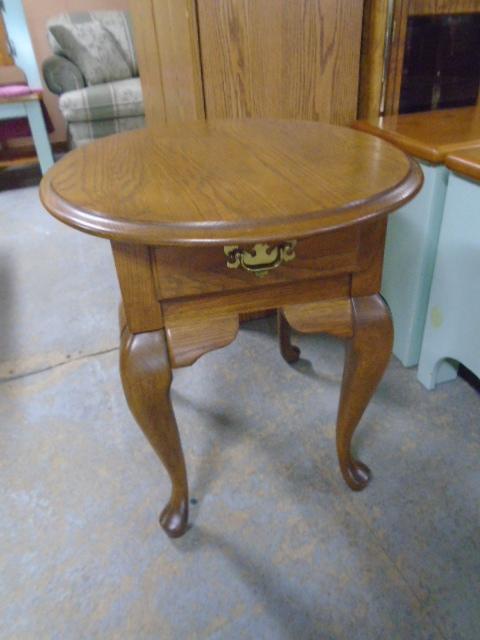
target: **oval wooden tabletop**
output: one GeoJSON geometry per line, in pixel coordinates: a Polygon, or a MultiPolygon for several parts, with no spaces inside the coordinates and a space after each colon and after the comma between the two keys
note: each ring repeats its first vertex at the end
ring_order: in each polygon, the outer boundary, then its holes
{"type": "Polygon", "coordinates": [[[475,148],[465,149],[453,154],[447,156],[446,162],[446,166],[455,172],[465,177],[478,181],[480,181],[480,146],[475,148]]]}
{"type": "Polygon", "coordinates": [[[391,145],[375,137],[346,128],[311,122],[263,120],[238,120],[234,121],[202,121],[134,131],[107,137],[69,153],[47,173],[41,184],[41,198],[46,208],[61,221],[86,232],[119,241],[148,244],[243,243],[301,237],[375,217],[395,209],[410,199],[421,186],[422,174],[416,163],[391,145]]]}

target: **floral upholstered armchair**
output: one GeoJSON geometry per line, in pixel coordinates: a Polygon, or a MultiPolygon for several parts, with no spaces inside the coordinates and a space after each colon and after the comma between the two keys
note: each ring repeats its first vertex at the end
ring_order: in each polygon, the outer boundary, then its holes
{"type": "Polygon", "coordinates": [[[43,65],[44,78],[49,90],[60,96],[59,107],[66,121],[71,146],[79,146],[97,138],[121,131],[144,127],[144,109],[142,92],[133,41],[133,34],[128,12],[120,11],[97,11],[58,15],[47,22],[48,38],[54,55],[46,59],[43,65]]]}

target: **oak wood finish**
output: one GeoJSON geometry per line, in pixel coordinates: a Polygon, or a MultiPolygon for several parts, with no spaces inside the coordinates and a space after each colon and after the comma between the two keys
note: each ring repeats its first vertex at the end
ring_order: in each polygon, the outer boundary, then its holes
{"type": "Polygon", "coordinates": [[[409,0],[395,0],[394,7],[394,11],[392,37],[392,45],[388,62],[388,68],[386,82],[385,115],[397,114],[399,110],[404,54],[405,50],[408,18],[409,0]]]}
{"type": "Polygon", "coordinates": [[[281,312],[287,321],[289,326],[301,333],[329,333],[338,337],[346,338],[352,336],[352,314],[350,298],[339,298],[325,301],[317,301],[304,304],[286,306],[282,308],[281,312]]]}
{"type": "Polygon", "coordinates": [[[161,301],[166,325],[171,326],[188,321],[195,322],[200,318],[217,318],[227,315],[279,309],[284,304],[301,304],[312,300],[325,300],[338,297],[348,297],[350,293],[351,278],[346,274],[336,277],[272,285],[268,287],[256,286],[252,281],[252,288],[233,293],[228,291],[210,295],[161,301]]]}
{"type": "Polygon", "coordinates": [[[160,516],[160,524],[170,537],[179,537],[186,531],[188,519],[188,485],[184,458],[169,392],[172,378],[164,331],[161,330],[135,334],[131,334],[127,326],[121,331],[120,368],[122,383],[129,407],[139,425],[168,472],[172,486],[171,496],[160,516]]]}
{"type": "Polygon", "coordinates": [[[146,123],[150,124],[167,122],[162,72],[162,68],[155,19],[153,0],[129,0],[129,13],[131,17],[134,30],[135,49],[138,66],[141,78],[146,123]]]}
{"type": "Polygon", "coordinates": [[[239,329],[239,318],[237,313],[229,316],[198,318],[195,322],[188,321],[167,324],[166,331],[170,361],[173,368],[188,366],[194,363],[200,357],[208,352],[229,345],[235,338],[239,329]]]}
{"type": "Polygon", "coordinates": [[[152,0],[157,39],[161,63],[163,95],[165,104],[166,121],[171,122],[201,119],[205,117],[197,23],[196,16],[196,0],[152,0]]]}
{"type": "Polygon", "coordinates": [[[300,238],[379,217],[407,201],[418,187],[420,171],[403,153],[373,137],[350,129],[312,122],[241,120],[191,123],[129,132],[107,137],[75,150],[60,160],[42,183],[41,193],[45,207],[59,219],[84,231],[118,241],[153,245],[230,244],[300,238]]]}
{"type": "Polygon", "coordinates": [[[202,0],[197,3],[206,110],[207,118],[265,117],[317,120],[339,124],[350,124],[356,117],[363,2],[349,0],[219,0],[202,0]]]}
{"type": "Polygon", "coordinates": [[[480,142],[480,106],[476,106],[408,114],[396,115],[357,121],[354,125],[356,129],[379,136],[418,158],[434,164],[443,163],[447,155],[463,148],[479,146],[480,142]]]}
{"type": "Polygon", "coordinates": [[[365,0],[362,34],[358,114],[358,118],[374,118],[380,115],[383,87],[384,70],[386,50],[386,35],[389,27],[388,18],[388,2],[384,0],[365,0]]]}
{"type": "Polygon", "coordinates": [[[410,0],[409,9],[409,15],[431,15],[467,13],[480,12],[480,0],[410,0]]]}
{"type": "MultiPolygon", "coordinates": [[[[226,258],[224,252],[216,246],[212,247],[196,247],[193,252],[191,247],[157,247],[154,253],[155,261],[156,286],[159,297],[164,299],[218,292],[223,289],[233,290],[250,289],[252,285],[252,274],[241,269],[231,270],[226,268],[226,258]]],[[[354,227],[346,227],[335,231],[306,238],[297,242],[295,249],[295,259],[270,273],[268,278],[258,279],[257,287],[270,286],[274,283],[291,282],[335,275],[340,273],[360,271],[365,268],[365,257],[360,255],[359,231],[354,227]]]]}
{"type": "Polygon", "coordinates": [[[445,163],[448,168],[465,177],[478,181],[480,181],[480,140],[479,142],[479,146],[474,148],[466,149],[447,156],[445,163]]]}
{"type": "Polygon", "coordinates": [[[118,278],[122,296],[124,309],[129,329],[133,333],[137,333],[154,330],[163,327],[163,319],[162,310],[156,295],[151,265],[150,249],[145,246],[112,242],[111,244],[118,278]]]}
{"type": "Polygon", "coordinates": [[[151,127],[159,123],[217,117],[255,116],[321,120],[338,123],[349,123],[357,117],[357,96],[362,3],[354,0],[304,0],[294,3],[284,0],[256,0],[225,2],[197,0],[129,0],[130,13],[133,18],[137,54],[144,97],[146,121],[151,127]],[[197,19],[200,13],[202,18],[202,30],[197,19]],[[205,108],[208,95],[208,114],[205,108]]]}
{"type": "Polygon", "coordinates": [[[368,482],[371,473],[366,465],[355,459],[351,451],[351,441],[355,430],[382,376],[390,358],[393,344],[393,327],[390,312],[384,300],[378,295],[358,298],[353,298],[351,302],[352,307],[353,335],[346,343],[346,356],[337,421],[337,451],[342,474],[349,487],[354,490],[362,490],[368,482]]]}
{"type": "Polygon", "coordinates": [[[191,0],[130,0],[129,7],[133,20],[137,53],[145,103],[146,120],[149,124],[201,118],[244,117],[275,117],[320,120],[341,124],[351,123],[357,116],[358,83],[363,2],[354,0],[191,0]]]}
{"type": "Polygon", "coordinates": [[[353,458],[349,448],[355,428],[387,362],[391,347],[391,320],[379,292],[387,214],[414,196],[423,181],[416,163],[380,139],[351,130],[308,122],[240,121],[194,123],[115,135],[72,152],[51,169],[41,184],[41,200],[53,215],[74,227],[110,239],[123,299],[120,364],[123,385],[130,409],[165,466],[172,483],[172,494],[159,520],[169,536],[181,536],[187,528],[188,492],[184,459],[169,394],[172,367],[187,366],[208,351],[226,345],[235,338],[242,314],[279,310],[280,347],[284,358],[293,363],[300,353],[290,342],[290,326],[302,332],[324,331],[348,340],[346,366],[337,426],[338,459],[346,482],[354,489],[361,489],[367,481],[367,469],[353,458]],[[249,248],[261,241],[282,242],[296,239],[295,258],[260,278],[253,273],[227,267],[224,241],[249,248]]]}
{"type": "MultiPolygon", "coordinates": [[[[361,270],[352,272],[351,279],[350,295],[354,297],[367,296],[379,291],[381,287],[381,283],[385,242],[387,223],[387,217],[382,218],[359,226],[358,229],[360,245],[359,252],[359,262],[364,266],[361,270]]],[[[423,182],[423,175],[421,179],[423,182]]]]}
{"type": "Polygon", "coordinates": [[[146,121],[151,126],[165,122],[177,122],[200,119],[205,117],[195,0],[129,0],[129,6],[133,21],[137,56],[143,89],[146,121]]]}
{"type": "Polygon", "coordinates": [[[280,351],[283,358],[288,364],[292,364],[298,361],[300,357],[300,351],[299,347],[292,344],[291,339],[291,328],[281,310],[277,310],[277,330],[278,334],[280,351]]]}

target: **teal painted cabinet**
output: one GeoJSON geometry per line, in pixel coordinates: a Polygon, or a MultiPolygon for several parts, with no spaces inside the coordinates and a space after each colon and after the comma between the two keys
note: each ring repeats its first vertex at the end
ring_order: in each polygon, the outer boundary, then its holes
{"type": "Polygon", "coordinates": [[[433,389],[437,383],[455,378],[459,361],[480,378],[480,183],[451,173],[449,181],[439,241],[418,371],[418,379],[428,389],[433,389]]]}
{"type": "Polygon", "coordinates": [[[441,225],[448,177],[448,170],[442,165],[432,165],[420,162],[425,180],[423,188],[414,200],[389,217],[387,232],[382,287],[382,294],[389,305],[392,313],[395,333],[393,351],[404,366],[415,366],[419,360],[439,234],[441,225]]]}
{"type": "Polygon", "coordinates": [[[382,288],[382,292],[392,311],[395,333],[393,352],[405,366],[416,366],[419,361],[440,231],[449,176],[445,163],[446,158],[456,150],[480,145],[480,107],[466,107],[460,108],[380,117],[355,122],[355,128],[380,137],[394,144],[415,157],[421,164],[425,179],[424,186],[416,198],[389,218],[387,233],[382,288]]]}

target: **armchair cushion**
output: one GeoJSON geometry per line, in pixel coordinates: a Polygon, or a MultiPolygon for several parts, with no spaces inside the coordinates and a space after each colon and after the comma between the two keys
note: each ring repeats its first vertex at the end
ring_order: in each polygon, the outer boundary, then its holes
{"type": "Polygon", "coordinates": [[[68,123],[74,122],[93,121],[144,115],[144,108],[141,84],[139,78],[131,78],[125,80],[87,87],[82,89],[67,92],[60,97],[59,105],[63,115],[68,123]]]}
{"type": "Polygon", "coordinates": [[[96,85],[111,81],[121,80],[131,77],[131,71],[124,57],[121,49],[110,32],[100,22],[92,21],[84,24],[56,25],[51,27],[50,31],[69,59],[78,66],[89,85],[96,85]]]}
{"type": "Polygon", "coordinates": [[[145,126],[144,116],[127,117],[114,119],[96,120],[80,122],[71,122],[68,127],[70,146],[77,147],[88,143],[93,140],[117,133],[141,128],[145,126]]]}
{"type": "Polygon", "coordinates": [[[100,24],[108,30],[121,50],[126,61],[130,69],[130,75],[134,77],[139,75],[138,67],[136,59],[133,41],[133,31],[128,11],[108,10],[110,11],[79,12],[77,13],[63,13],[49,19],[47,23],[47,35],[50,46],[54,54],[66,55],[61,46],[57,41],[51,31],[52,27],[59,25],[65,26],[76,25],[84,25],[94,22],[100,24]]]}
{"type": "Polygon", "coordinates": [[[71,61],[59,55],[52,55],[43,61],[42,70],[45,81],[48,88],[51,92],[57,95],[70,91],[82,88],[86,86],[85,80],[79,68],[71,61]]]}

